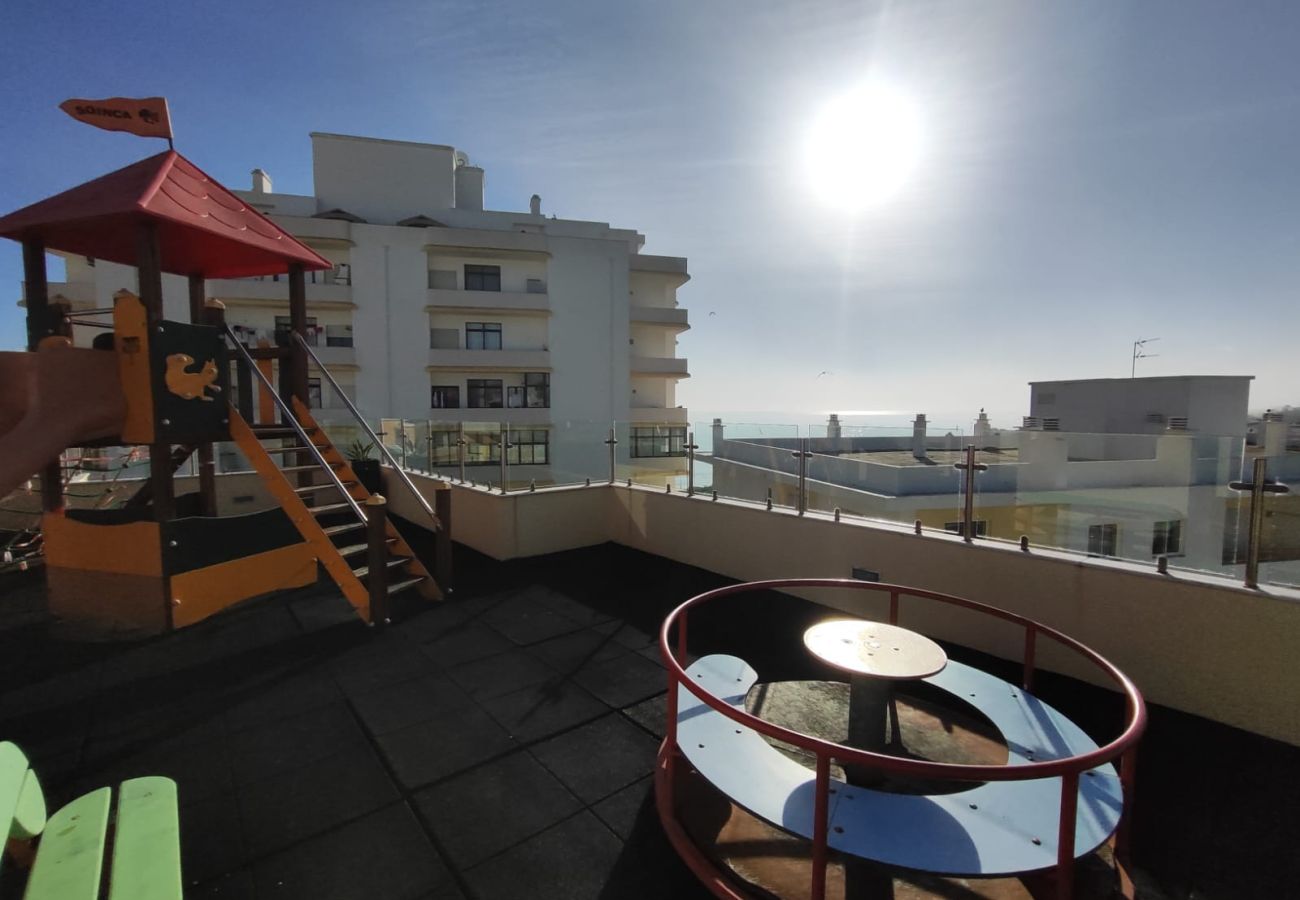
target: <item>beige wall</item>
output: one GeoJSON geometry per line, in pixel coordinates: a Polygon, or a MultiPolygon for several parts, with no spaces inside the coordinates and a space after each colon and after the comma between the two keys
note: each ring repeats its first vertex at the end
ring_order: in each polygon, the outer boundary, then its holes
{"type": "MultiPolygon", "coordinates": [[[[715,502],[623,486],[561,489],[503,496],[456,485],[453,494],[453,537],[499,560],[553,552],[612,541],[741,580],[804,577],[849,577],[854,565],[876,570],[885,581],[950,593],[1019,613],[1065,632],[1102,653],[1133,678],[1150,701],[1300,745],[1300,706],[1294,700],[1300,681],[1300,593],[1278,589],[1256,592],[1212,576],[1162,576],[1145,567],[991,543],[965,544],[959,537],[939,534],[914,535],[909,528],[833,520],[723,501],[715,502]]],[[[926,633],[1009,659],[1020,660],[1023,631],[995,620],[925,601],[904,601],[901,622],[926,633]]],[[[1043,666],[1097,681],[1094,672],[1040,641],[1039,661],[1043,666]]],[[[871,615],[873,601],[841,601],[845,608],[871,615]]],[[[392,496],[394,511],[403,516],[402,496],[392,496]]]]}

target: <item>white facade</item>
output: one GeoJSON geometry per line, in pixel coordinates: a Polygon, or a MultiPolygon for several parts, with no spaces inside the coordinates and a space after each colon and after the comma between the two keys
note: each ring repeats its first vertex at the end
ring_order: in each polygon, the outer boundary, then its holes
{"type": "MultiPolygon", "coordinates": [[[[333,272],[308,273],[307,307],[321,359],[366,417],[441,422],[445,428],[481,421],[537,430],[592,422],[593,434],[613,426],[686,432],[687,412],[676,404],[676,382],[688,376],[687,361],[676,356],[676,337],[690,326],[676,290],[689,279],[685,258],[642,255],[643,235],[603,223],[549,218],[539,213],[483,210],[484,175],[461,152],[446,146],[313,133],[314,197],[274,193],[267,172],[253,170],[253,190],[235,193],[336,265],[333,272]]],[[[252,343],[274,339],[277,317],[288,317],[286,279],[208,281],[208,294],[226,304],[227,321],[252,343]]],[[[127,267],[68,259],[68,283],[50,285],[78,306],[109,306],[113,291],[135,287],[135,272],[127,267]]],[[[164,287],[166,316],[188,319],[187,285],[182,278],[166,277],[164,287]]],[[[324,384],[320,403],[327,411],[343,406],[324,384]]],[[[517,477],[545,482],[550,476],[540,468],[517,477]]]]}
{"type": "Polygon", "coordinates": [[[1246,434],[1248,401],[1251,376],[1173,376],[1031,382],[1030,418],[1038,425],[1055,425],[1048,430],[1088,433],[1125,434],[1146,434],[1162,432],[1171,426],[1207,435],[1241,437],[1246,434]]]}

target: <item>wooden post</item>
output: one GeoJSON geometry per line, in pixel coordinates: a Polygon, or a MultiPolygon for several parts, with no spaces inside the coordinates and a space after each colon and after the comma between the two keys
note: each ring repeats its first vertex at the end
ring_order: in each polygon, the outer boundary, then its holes
{"type": "Polygon", "coordinates": [[[451,593],[452,570],[451,501],[452,490],[445,486],[434,493],[434,510],[441,526],[435,533],[434,542],[435,581],[445,594],[451,593]]]}
{"type": "MultiPolygon", "coordinates": [[[[44,241],[38,238],[31,238],[23,241],[23,259],[26,288],[28,351],[36,351],[42,339],[54,334],[49,303],[44,241]]],[[[62,455],[44,467],[40,473],[42,500],[42,509],[46,512],[59,512],[64,508],[63,491],[62,455]]]]}
{"type": "MultiPolygon", "coordinates": [[[[305,341],[307,337],[307,321],[304,271],[301,264],[295,263],[290,266],[289,275],[290,329],[305,341]]],[[[304,406],[310,408],[308,391],[307,360],[306,351],[295,341],[290,340],[290,356],[288,361],[291,371],[290,385],[292,395],[298,398],[304,406]]]]}
{"type": "MultiPolygon", "coordinates": [[[[212,442],[201,442],[197,447],[200,500],[202,515],[212,517],[217,515],[214,451],[212,442]]],[[[205,280],[201,274],[195,273],[189,276],[188,284],[189,288],[190,319],[193,324],[210,324],[206,298],[205,280]]],[[[228,399],[223,397],[220,402],[229,403],[228,399]]]]}
{"type": "MultiPolygon", "coordinates": [[[[139,227],[137,261],[140,300],[145,308],[150,340],[157,340],[162,326],[163,310],[161,256],[157,227],[154,223],[148,222],[139,227]]],[[[150,473],[152,501],[155,521],[167,521],[174,516],[174,490],[170,442],[156,440],[150,446],[150,473]]]]}
{"type": "Polygon", "coordinates": [[[386,500],[381,494],[373,494],[365,501],[365,512],[367,517],[368,553],[368,569],[367,582],[370,600],[370,624],[381,625],[389,622],[387,586],[387,553],[386,500]]]}

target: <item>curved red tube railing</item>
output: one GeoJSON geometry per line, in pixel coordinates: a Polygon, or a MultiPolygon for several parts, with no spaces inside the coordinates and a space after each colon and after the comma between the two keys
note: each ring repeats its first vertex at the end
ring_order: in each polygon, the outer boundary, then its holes
{"type": "MultiPolygon", "coordinates": [[[[1135,747],[1148,723],[1144,699],[1130,679],[1109,661],[1079,641],[1026,617],[953,595],[899,585],[843,579],[784,579],[738,584],[700,594],[683,603],[665,618],[659,634],[660,652],[669,674],[667,735],[661,757],[657,801],[670,838],[698,875],[709,865],[674,818],[672,800],[676,747],[677,688],[680,684],[717,712],[759,733],[802,748],[816,756],[816,797],[821,815],[816,816],[813,853],[813,900],[824,896],[826,848],[825,798],[829,785],[829,762],[833,760],[899,775],[959,781],[1012,781],[1062,776],[1062,796],[1058,851],[1059,898],[1072,897],[1072,868],[1078,781],[1081,773],[1121,757],[1120,777],[1126,801],[1117,836],[1117,851],[1123,852],[1126,841],[1126,824],[1135,770],[1135,747]],[[1091,752],[1061,759],[1001,766],[953,764],[901,758],[821,740],[763,720],[734,708],[689,680],[680,662],[685,660],[688,614],[692,608],[727,595],[794,588],[832,588],[890,594],[890,622],[896,625],[901,597],[912,597],[953,605],[1005,620],[1025,629],[1023,688],[1030,690],[1033,680],[1037,639],[1040,634],[1070,649],[1100,668],[1120,689],[1126,700],[1125,726],[1119,737],[1091,752]],[[672,647],[676,628],[676,652],[672,647]]],[[[714,888],[717,896],[736,896],[730,888],[724,893],[714,888]]]]}

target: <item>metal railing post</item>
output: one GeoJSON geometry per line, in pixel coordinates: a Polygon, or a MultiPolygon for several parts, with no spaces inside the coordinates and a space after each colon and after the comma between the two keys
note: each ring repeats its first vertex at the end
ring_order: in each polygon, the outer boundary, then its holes
{"type": "Polygon", "coordinates": [[[366,500],[368,557],[367,583],[370,601],[370,624],[375,625],[387,624],[390,620],[387,604],[387,555],[386,500],[383,495],[373,494],[366,500]]]}
{"type": "Polygon", "coordinates": [[[1279,482],[1269,482],[1266,477],[1267,459],[1261,456],[1253,461],[1252,478],[1250,482],[1231,481],[1229,488],[1236,491],[1250,491],[1250,503],[1247,552],[1244,585],[1249,588],[1258,587],[1258,573],[1261,550],[1264,513],[1264,493],[1289,493],[1289,487],[1279,482]]]}
{"type": "Polygon", "coordinates": [[[694,475],[695,457],[695,452],[698,448],[694,439],[694,431],[689,431],[686,447],[688,463],[688,477],[687,496],[693,496],[695,489],[694,475]]]}
{"type": "Polygon", "coordinates": [[[796,508],[799,516],[805,515],[807,508],[807,460],[812,456],[808,449],[808,439],[803,437],[800,441],[800,449],[791,453],[798,461],[798,474],[796,508]]]}
{"type": "Polygon", "coordinates": [[[1057,863],[1055,876],[1058,880],[1057,889],[1058,900],[1072,900],[1074,893],[1074,865],[1079,773],[1074,770],[1063,775],[1057,850],[1057,863]]]}
{"type": "Polygon", "coordinates": [[[965,458],[963,462],[954,464],[954,468],[963,471],[965,475],[963,488],[964,494],[962,521],[962,530],[963,538],[966,543],[972,543],[974,538],[974,472],[987,470],[988,466],[975,462],[975,447],[972,443],[965,448],[965,458]]]}
{"type": "Polygon", "coordinates": [[[815,780],[812,867],[812,880],[810,893],[812,900],[824,900],[825,893],[828,850],[827,843],[829,826],[828,817],[829,773],[829,757],[819,752],[816,761],[816,776],[815,780]]]}
{"type": "Polygon", "coordinates": [[[401,468],[407,469],[407,450],[405,424],[404,418],[399,420],[398,435],[400,444],[401,460],[401,468]]]}
{"type": "Polygon", "coordinates": [[[509,440],[509,423],[500,423],[499,428],[500,470],[500,494],[507,494],[509,464],[508,459],[508,450],[514,446],[509,440]]]}
{"type": "Polygon", "coordinates": [[[465,449],[467,445],[465,438],[464,424],[463,422],[458,425],[458,438],[456,442],[459,473],[459,479],[462,484],[466,482],[466,474],[465,449]]]}
{"type": "Polygon", "coordinates": [[[608,437],[604,442],[609,448],[609,484],[614,484],[616,479],[616,466],[617,462],[616,451],[616,447],[618,443],[615,427],[611,427],[608,432],[608,437]]]}

